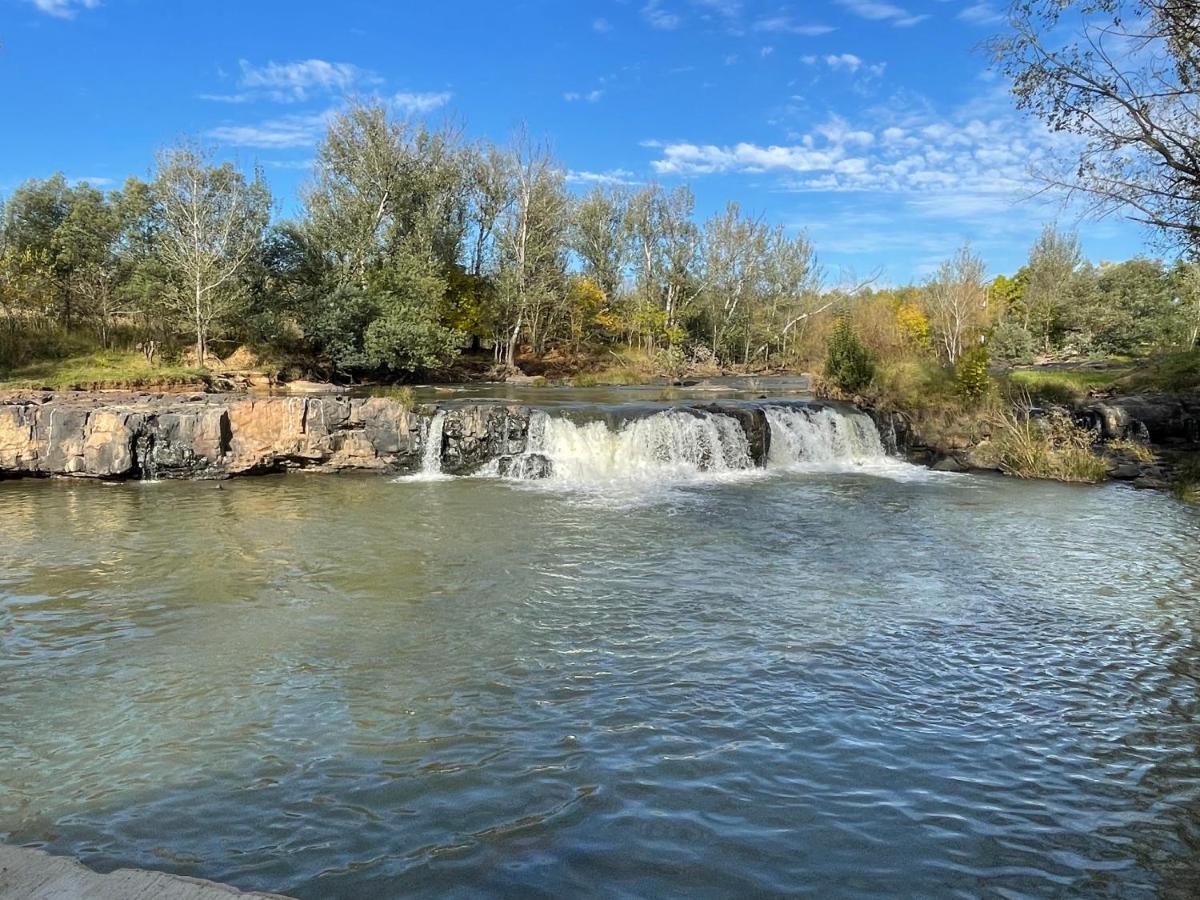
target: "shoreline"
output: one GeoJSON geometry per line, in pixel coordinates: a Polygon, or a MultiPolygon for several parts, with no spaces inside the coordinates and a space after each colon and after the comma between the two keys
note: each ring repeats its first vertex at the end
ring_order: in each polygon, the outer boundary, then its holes
{"type": "Polygon", "coordinates": [[[71,897],[85,897],[89,900],[231,900],[236,897],[251,900],[291,900],[282,894],[242,891],[229,885],[202,879],[137,868],[121,868],[105,874],[94,871],[73,857],[55,855],[43,850],[0,843],[0,900],[60,900],[71,897]]]}

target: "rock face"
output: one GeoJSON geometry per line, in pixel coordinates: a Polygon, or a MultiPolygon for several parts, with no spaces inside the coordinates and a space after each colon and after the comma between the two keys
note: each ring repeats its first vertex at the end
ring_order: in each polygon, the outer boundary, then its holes
{"type": "Polygon", "coordinates": [[[108,395],[44,394],[0,399],[0,476],[61,475],[114,479],[159,478],[214,478],[291,469],[406,471],[418,466],[421,453],[419,415],[392,400],[331,397],[295,398],[204,395],[108,395]]]}

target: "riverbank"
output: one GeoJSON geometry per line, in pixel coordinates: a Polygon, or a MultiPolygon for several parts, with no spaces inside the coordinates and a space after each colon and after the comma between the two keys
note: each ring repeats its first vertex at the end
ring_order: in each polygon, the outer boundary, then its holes
{"type": "Polygon", "coordinates": [[[0,900],[69,900],[74,897],[92,900],[231,900],[236,897],[251,900],[288,900],[283,895],[243,892],[229,886],[206,880],[136,869],[120,869],[107,874],[98,873],[72,859],[52,855],[40,850],[0,844],[0,900]]]}

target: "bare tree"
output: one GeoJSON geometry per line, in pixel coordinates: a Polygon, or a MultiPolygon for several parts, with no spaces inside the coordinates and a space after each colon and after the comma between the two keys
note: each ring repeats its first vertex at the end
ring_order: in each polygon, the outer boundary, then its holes
{"type": "Polygon", "coordinates": [[[1049,185],[1088,199],[1095,214],[1117,211],[1160,231],[1169,242],[1195,249],[1200,245],[1200,8],[1194,0],[1017,0],[1010,8],[1011,32],[994,40],[992,50],[1000,69],[1011,78],[1018,106],[1043,120],[1054,130],[1080,136],[1084,140],[1077,157],[1062,156],[1062,167],[1038,173],[1049,185]]]}
{"type": "Polygon", "coordinates": [[[204,366],[208,355],[208,341],[213,323],[230,311],[239,296],[239,278],[253,255],[259,250],[270,215],[271,196],[258,171],[250,182],[230,163],[213,165],[209,152],[191,143],[159,152],[154,191],[162,224],[159,247],[162,259],[176,280],[179,290],[175,306],[194,327],[198,365],[204,366]]]}
{"type": "Polygon", "coordinates": [[[983,261],[971,252],[970,246],[966,243],[949,260],[945,261],[927,285],[926,294],[931,324],[949,364],[953,365],[966,348],[966,343],[973,333],[979,330],[986,322],[988,307],[988,291],[984,280],[985,268],[983,261]]]}

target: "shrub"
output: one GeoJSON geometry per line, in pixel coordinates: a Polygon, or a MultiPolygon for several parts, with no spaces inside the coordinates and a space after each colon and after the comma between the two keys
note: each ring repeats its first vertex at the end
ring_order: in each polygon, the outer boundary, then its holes
{"type": "Polygon", "coordinates": [[[991,351],[994,358],[1005,363],[1030,363],[1035,355],[1035,343],[1033,335],[1019,323],[1007,322],[998,325],[993,329],[990,338],[991,351]]]}
{"type": "Polygon", "coordinates": [[[977,403],[990,394],[992,387],[992,380],[989,373],[990,354],[987,345],[979,344],[968,350],[959,357],[955,366],[955,380],[959,394],[969,401],[977,403]]]}
{"type": "Polygon", "coordinates": [[[1068,482],[1095,483],[1105,480],[1108,472],[1107,462],[1094,451],[1091,433],[1074,422],[1065,412],[1057,411],[1041,417],[1033,416],[1029,405],[1001,410],[994,424],[992,448],[996,463],[1005,474],[1021,478],[1046,479],[1068,482]]]}
{"type": "Polygon", "coordinates": [[[1187,502],[1200,503],[1200,457],[1192,455],[1178,467],[1172,487],[1173,494],[1178,498],[1187,502]]]}
{"type": "Polygon", "coordinates": [[[847,393],[857,393],[869,385],[875,376],[876,364],[873,354],[866,348],[852,329],[848,320],[843,317],[837,320],[828,340],[825,367],[825,377],[840,390],[847,393]]]}

